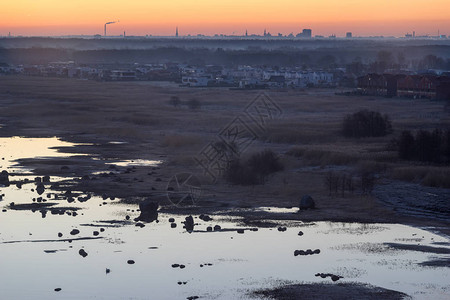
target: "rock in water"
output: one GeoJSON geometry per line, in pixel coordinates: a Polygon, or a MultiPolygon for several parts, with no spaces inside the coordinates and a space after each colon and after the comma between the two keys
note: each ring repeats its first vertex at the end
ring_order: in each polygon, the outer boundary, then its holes
{"type": "Polygon", "coordinates": [[[79,254],[83,257],[89,256],[88,255],[88,254],[84,249],[80,249],[79,252],[79,254]]]}
{"type": "Polygon", "coordinates": [[[5,170],[3,170],[0,174],[0,184],[7,186],[9,185],[9,173],[5,170]]]}
{"type": "Polygon", "coordinates": [[[311,209],[315,208],[315,203],[313,198],[309,195],[304,195],[301,199],[299,204],[299,208],[300,210],[307,209],[311,209]]]}
{"type": "Polygon", "coordinates": [[[190,233],[194,230],[194,220],[192,216],[187,216],[189,217],[186,217],[184,222],[183,223],[185,224],[184,227],[186,230],[187,231],[190,233]]]}
{"type": "Polygon", "coordinates": [[[40,195],[42,195],[44,193],[45,189],[44,184],[40,183],[39,183],[36,188],[36,192],[40,195]]]}
{"type": "Polygon", "coordinates": [[[137,221],[142,221],[150,223],[158,219],[158,210],[159,204],[160,203],[149,200],[144,200],[143,202],[139,203],[140,214],[138,218],[134,219],[137,221]]]}

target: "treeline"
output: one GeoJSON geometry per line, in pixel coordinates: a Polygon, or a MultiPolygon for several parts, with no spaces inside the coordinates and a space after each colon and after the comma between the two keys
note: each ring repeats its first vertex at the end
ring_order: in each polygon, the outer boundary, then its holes
{"type": "Polygon", "coordinates": [[[427,162],[447,164],[450,163],[450,129],[444,130],[436,129],[432,131],[422,130],[417,131],[414,135],[411,131],[404,131],[402,132],[398,141],[398,154],[401,159],[410,160],[414,160],[423,162],[427,162]]]}
{"type": "Polygon", "coordinates": [[[388,115],[382,115],[378,112],[365,110],[362,110],[355,113],[347,115],[344,119],[342,125],[342,131],[344,136],[349,137],[354,137],[358,138],[363,137],[377,137],[384,136],[392,132],[392,125],[388,115]]]}
{"type": "Polygon", "coordinates": [[[333,69],[339,67],[345,67],[347,73],[352,76],[358,76],[369,73],[382,73],[388,70],[401,70],[410,66],[414,69],[433,69],[450,70],[450,62],[449,55],[445,55],[443,51],[450,49],[450,46],[402,47],[382,47],[381,49],[369,47],[371,42],[364,43],[342,42],[335,45],[316,40],[301,42],[306,43],[312,47],[299,48],[300,42],[252,40],[248,41],[236,41],[237,47],[232,47],[233,41],[211,41],[205,44],[197,40],[175,41],[169,40],[165,43],[159,42],[149,47],[148,40],[136,41],[130,44],[115,39],[80,41],[80,43],[93,43],[82,48],[73,41],[65,47],[52,47],[50,42],[48,48],[45,44],[35,47],[2,47],[0,38],[0,62],[15,64],[41,64],[57,61],[73,61],[78,64],[122,64],[174,62],[195,65],[213,64],[230,66],[245,65],[281,67],[294,66],[306,69],[311,68],[333,69]]]}
{"type": "Polygon", "coordinates": [[[369,171],[363,171],[358,174],[360,175],[356,177],[352,174],[349,174],[329,171],[324,178],[324,184],[330,196],[338,196],[345,197],[346,193],[354,194],[355,190],[359,188],[362,194],[367,195],[372,193],[375,183],[375,177],[373,172],[369,171]]]}

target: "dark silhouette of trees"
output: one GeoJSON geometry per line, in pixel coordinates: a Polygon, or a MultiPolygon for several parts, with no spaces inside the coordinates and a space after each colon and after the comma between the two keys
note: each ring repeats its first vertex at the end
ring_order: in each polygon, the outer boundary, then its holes
{"type": "Polygon", "coordinates": [[[432,130],[434,131],[420,130],[416,132],[415,136],[409,131],[403,131],[398,142],[398,154],[401,159],[410,160],[415,160],[423,162],[444,163],[450,163],[450,130],[443,131],[439,129],[432,130]]]}
{"type": "Polygon", "coordinates": [[[446,64],[444,59],[440,57],[435,56],[430,54],[431,55],[426,55],[419,63],[419,68],[424,69],[440,69],[445,68],[445,66],[446,64]]]}
{"type": "Polygon", "coordinates": [[[349,174],[341,173],[335,173],[329,170],[324,178],[324,183],[329,193],[329,196],[334,195],[338,196],[340,191],[341,197],[345,197],[345,190],[353,194],[355,189],[353,175],[349,174]]]}
{"type": "Polygon", "coordinates": [[[264,151],[253,154],[247,160],[239,159],[235,159],[230,162],[225,172],[225,179],[234,184],[246,185],[263,184],[266,182],[269,175],[283,169],[283,166],[274,152],[270,150],[264,150],[264,151]]]}
{"type": "Polygon", "coordinates": [[[343,121],[342,128],[344,136],[349,137],[375,137],[384,136],[392,132],[392,125],[390,120],[387,115],[382,115],[378,112],[371,111],[365,110],[360,111],[346,116],[343,121]]]}
{"type": "Polygon", "coordinates": [[[415,141],[414,137],[411,133],[410,131],[403,131],[401,134],[399,143],[398,144],[398,149],[399,157],[406,160],[410,160],[414,159],[415,153],[415,141]]]}

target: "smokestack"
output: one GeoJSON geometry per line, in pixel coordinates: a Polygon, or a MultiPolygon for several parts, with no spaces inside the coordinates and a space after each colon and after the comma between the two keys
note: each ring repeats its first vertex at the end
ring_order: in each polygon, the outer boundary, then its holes
{"type": "Polygon", "coordinates": [[[113,24],[117,22],[120,22],[118,21],[113,21],[109,22],[106,22],[104,25],[104,36],[108,35],[107,34],[106,27],[108,24],[113,24]]]}

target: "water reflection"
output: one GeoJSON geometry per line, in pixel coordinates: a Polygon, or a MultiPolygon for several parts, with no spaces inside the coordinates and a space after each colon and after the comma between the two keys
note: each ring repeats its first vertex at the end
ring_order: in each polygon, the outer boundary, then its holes
{"type": "Polygon", "coordinates": [[[122,167],[142,166],[148,166],[155,167],[161,164],[163,162],[160,160],[150,160],[140,159],[137,159],[133,160],[122,160],[117,162],[107,163],[110,164],[122,167]]]}
{"type": "MultiPolygon", "coordinates": [[[[442,299],[449,293],[449,273],[447,268],[418,265],[427,261],[449,258],[447,253],[433,253],[398,249],[388,243],[398,243],[450,249],[447,238],[410,226],[391,224],[370,224],[323,222],[305,223],[283,221],[287,230],[272,228],[249,228],[240,225],[242,219],[213,215],[175,215],[158,212],[158,206],[150,201],[139,206],[122,204],[119,199],[107,199],[87,193],[72,191],[63,192],[52,189],[53,175],[47,180],[33,180],[19,188],[15,184],[0,188],[1,199],[0,226],[0,285],[3,297],[10,299],[27,299],[31,298],[52,299],[66,298],[79,299],[93,298],[116,299],[132,298],[141,299],[184,299],[194,296],[210,299],[246,299],[248,291],[277,285],[281,281],[333,283],[332,278],[340,282],[362,282],[400,291],[419,298],[442,299]],[[36,189],[40,182],[46,188],[40,196],[36,189]],[[311,249],[314,255],[299,255],[311,249]]],[[[264,207],[259,210],[291,214],[295,208],[283,209],[264,207]]],[[[10,168],[18,156],[11,150],[11,158],[3,167],[10,168]]],[[[57,155],[54,149],[39,152],[47,156],[57,155]]],[[[48,140],[47,147],[53,146],[48,140]]],[[[2,139],[0,145],[6,145],[2,139]]]]}

